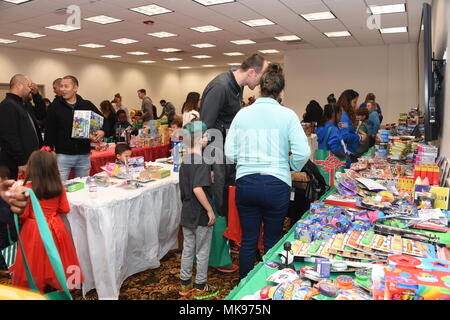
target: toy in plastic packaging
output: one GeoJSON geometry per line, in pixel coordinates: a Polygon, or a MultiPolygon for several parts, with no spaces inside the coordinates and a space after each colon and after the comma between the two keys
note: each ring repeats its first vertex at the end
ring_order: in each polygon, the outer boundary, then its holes
{"type": "Polygon", "coordinates": [[[95,132],[102,129],[104,119],[103,116],[99,115],[92,111],[79,110],[75,110],[74,113],[73,120],[71,137],[79,139],[88,139],[95,134],[95,132]]]}
{"type": "Polygon", "coordinates": [[[278,283],[292,282],[293,281],[299,279],[299,278],[298,274],[294,270],[287,268],[285,269],[279,270],[268,277],[266,280],[271,282],[278,283]]]}

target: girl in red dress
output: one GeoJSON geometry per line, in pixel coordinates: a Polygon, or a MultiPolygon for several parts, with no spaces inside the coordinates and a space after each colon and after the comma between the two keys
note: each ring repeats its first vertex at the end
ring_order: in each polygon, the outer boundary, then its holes
{"type": "MultiPolygon", "coordinates": [[[[39,201],[63,264],[69,289],[74,289],[82,283],[82,273],[73,243],[59,214],[68,214],[70,209],[65,190],[60,177],[55,154],[48,151],[40,150],[32,153],[27,164],[25,186],[32,189],[39,201]]],[[[42,242],[30,200],[23,214],[19,217],[22,224],[20,235],[32,275],[38,289],[44,293],[52,289],[63,290],[58,282],[42,242]]],[[[12,285],[29,288],[21,250],[18,249],[15,264],[10,268],[13,274],[12,285]]]]}

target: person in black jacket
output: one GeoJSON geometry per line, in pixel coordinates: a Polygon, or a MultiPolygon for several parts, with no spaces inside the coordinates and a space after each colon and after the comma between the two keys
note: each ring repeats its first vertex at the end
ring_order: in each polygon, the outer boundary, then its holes
{"type": "Polygon", "coordinates": [[[67,180],[71,170],[74,169],[75,177],[84,177],[89,175],[91,165],[90,160],[90,142],[100,142],[104,136],[105,123],[102,129],[97,131],[90,139],[78,139],[72,138],[72,129],[74,110],[80,110],[93,111],[99,115],[103,115],[94,104],[78,95],[77,93],[79,85],[77,79],[73,76],[65,76],[61,82],[61,90],[62,96],[56,98],[48,108],[45,140],[45,144],[53,149],[57,154],[58,167],[63,181],[67,180]]]}
{"type": "Polygon", "coordinates": [[[306,109],[306,112],[303,117],[303,122],[307,123],[311,123],[313,122],[318,123],[320,122],[322,118],[323,110],[319,103],[315,100],[311,100],[306,109]]]}
{"type": "Polygon", "coordinates": [[[117,122],[117,116],[115,111],[114,108],[109,100],[105,100],[100,103],[100,109],[104,118],[104,125],[105,137],[109,138],[113,138],[114,134],[115,134],[114,129],[114,127],[117,122]]]}
{"type": "Polygon", "coordinates": [[[10,178],[17,179],[19,173],[24,175],[26,168],[26,164],[31,153],[42,146],[42,136],[31,105],[24,102],[29,96],[31,91],[32,81],[27,77],[20,74],[13,76],[10,82],[10,90],[6,97],[0,104],[0,109],[3,115],[0,119],[0,165],[6,165],[10,172],[10,178]]]}

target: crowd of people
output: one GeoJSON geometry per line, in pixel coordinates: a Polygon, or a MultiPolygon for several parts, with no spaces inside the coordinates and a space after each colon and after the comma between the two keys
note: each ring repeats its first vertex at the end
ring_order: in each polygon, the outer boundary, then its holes
{"type": "MultiPolygon", "coordinates": [[[[52,101],[42,98],[31,79],[21,74],[13,76],[10,82],[10,91],[0,105],[9,117],[0,117],[0,248],[7,246],[6,234],[11,225],[13,215],[18,214],[23,225],[20,235],[25,245],[31,270],[42,293],[61,289],[53,274],[38,234],[32,206],[23,190],[32,189],[38,198],[50,228],[65,269],[69,266],[79,266],[75,249],[59,215],[70,211],[63,183],[73,170],[75,178],[89,176],[91,144],[109,138],[116,142],[117,164],[123,164],[131,155],[131,150],[122,134],[126,129],[137,135],[137,125],[153,120],[165,118],[173,130],[182,129],[187,153],[184,157],[179,172],[182,208],[180,225],[183,231],[183,247],[180,270],[180,295],[208,296],[216,294],[218,289],[208,285],[207,277],[213,230],[216,218],[228,216],[229,186],[236,186],[236,201],[242,233],[242,240],[239,250],[239,266],[233,265],[219,266],[218,271],[233,272],[239,269],[240,279],[244,279],[254,266],[257,257],[261,225],[265,253],[283,237],[283,225],[289,209],[292,184],[292,172],[300,172],[309,161],[311,150],[300,120],[294,111],[283,105],[285,78],[281,65],[267,61],[262,55],[254,54],[246,59],[239,68],[230,70],[217,76],[207,85],[202,94],[195,92],[188,93],[179,115],[172,102],[160,100],[162,111],[158,117],[156,107],[144,88],[136,91],[143,104],[138,112],[124,105],[120,93],[115,94],[113,99],[101,101],[99,108],[78,94],[79,83],[76,77],[70,75],[54,80],[53,87],[55,95],[52,101]],[[71,134],[74,110],[92,111],[104,117],[103,127],[88,139],[72,139],[71,134]],[[244,86],[252,90],[258,86],[260,91],[260,98],[249,97],[248,105],[242,101],[244,86]],[[24,187],[12,186],[17,179],[24,179],[24,187]],[[213,138],[208,134],[211,130],[221,133],[213,138]],[[213,151],[205,155],[207,148],[213,145],[213,151]],[[192,279],[195,258],[196,278],[192,279]],[[219,160],[211,163],[209,157],[219,160]]],[[[348,163],[354,161],[374,144],[374,138],[382,120],[381,109],[373,94],[368,94],[365,102],[357,109],[359,94],[353,90],[345,90],[337,101],[332,93],[328,98],[324,109],[313,99],[308,105],[302,122],[317,123],[319,149],[328,150],[348,163]]],[[[24,270],[22,255],[18,254],[14,268],[12,283],[24,287],[29,286],[24,270]]],[[[7,269],[0,254],[0,269],[7,269]]]]}

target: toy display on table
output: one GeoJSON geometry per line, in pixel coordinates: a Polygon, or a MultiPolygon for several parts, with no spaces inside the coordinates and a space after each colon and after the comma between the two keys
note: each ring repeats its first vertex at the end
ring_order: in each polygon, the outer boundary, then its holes
{"type": "Polygon", "coordinates": [[[95,132],[102,129],[104,119],[103,116],[99,115],[92,111],[75,110],[74,113],[73,120],[71,137],[81,139],[89,139],[96,134],[95,132]]]}
{"type": "Polygon", "coordinates": [[[170,176],[171,174],[171,170],[165,169],[160,166],[150,165],[145,168],[145,170],[140,173],[139,176],[142,179],[163,179],[170,176]]]}
{"type": "Polygon", "coordinates": [[[64,186],[67,192],[75,192],[77,191],[85,188],[85,184],[82,182],[69,182],[65,184],[64,185],[64,186]]]}

